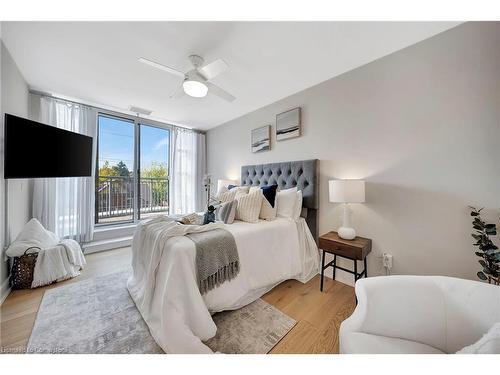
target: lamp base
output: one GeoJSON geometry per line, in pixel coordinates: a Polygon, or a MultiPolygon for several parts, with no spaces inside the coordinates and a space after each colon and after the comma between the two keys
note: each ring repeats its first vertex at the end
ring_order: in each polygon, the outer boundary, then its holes
{"type": "Polygon", "coordinates": [[[344,227],[340,227],[337,232],[340,238],[347,240],[351,240],[355,239],[356,235],[356,233],[354,228],[344,227]]]}

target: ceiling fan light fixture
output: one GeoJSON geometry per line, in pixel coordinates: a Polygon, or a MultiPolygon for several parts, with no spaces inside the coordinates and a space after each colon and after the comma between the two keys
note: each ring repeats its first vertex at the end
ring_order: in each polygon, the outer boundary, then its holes
{"type": "Polygon", "coordinates": [[[183,83],[183,88],[185,93],[190,96],[193,97],[197,98],[201,98],[206,96],[208,92],[208,89],[207,85],[202,82],[194,80],[185,80],[183,83]]]}

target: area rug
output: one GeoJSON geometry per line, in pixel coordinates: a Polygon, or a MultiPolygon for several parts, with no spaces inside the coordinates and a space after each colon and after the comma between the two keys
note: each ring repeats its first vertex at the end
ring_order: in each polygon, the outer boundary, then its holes
{"type": "Polygon", "coordinates": [[[293,327],[297,322],[260,298],[252,303],[238,310],[221,312],[212,316],[217,328],[217,335],[204,343],[214,351],[218,352],[232,354],[264,354],[269,352],[293,327]]]}
{"type": "MultiPolygon", "coordinates": [[[[44,294],[27,348],[27,353],[79,353],[83,354],[112,353],[138,353],[148,354],[163,353],[150,334],[147,326],[126,289],[126,282],[131,270],[119,272],[94,278],[48,290],[44,294]]],[[[296,324],[294,320],[262,300],[258,300],[238,310],[218,313],[214,315],[214,320],[218,328],[217,335],[205,343],[215,352],[232,353],[264,354],[270,351],[289,331],[296,324]]]]}

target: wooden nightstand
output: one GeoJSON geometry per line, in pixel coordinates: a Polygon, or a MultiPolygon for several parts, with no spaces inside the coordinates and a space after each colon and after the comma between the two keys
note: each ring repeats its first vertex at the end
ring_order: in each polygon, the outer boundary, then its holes
{"type": "Polygon", "coordinates": [[[339,269],[349,273],[353,274],[356,281],[362,277],[367,277],[367,266],[366,257],[371,251],[372,243],[371,239],[361,237],[357,237],[353,240],[344,240],[338,236],[337,232],[331,231],[319,237],[319,248],[323,251],[322,256],[321,281],[320,290],[323,291],[324,270],[331,266],[333,269],[333,279],[335,280],[336,269],[339,269]],[[354,264],[354,270],[349,270],[337,265],[337,256],[353,260],[354,264]],[[329,253],[334,255],[334,260],[325,265],[325,253],[329,253]],[[364,270],[360,273],[358,273],[357,264],[358,259],[359,260],[364,262],[364,270]]]}

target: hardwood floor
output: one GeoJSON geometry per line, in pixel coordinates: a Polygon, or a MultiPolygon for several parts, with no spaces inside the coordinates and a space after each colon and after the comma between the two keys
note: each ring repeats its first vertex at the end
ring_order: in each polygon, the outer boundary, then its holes
{"type": "Polygon", "coordinates": [[[297,321],[295,327],[271,350],[271,354],[286,353],[292,354],[327,353],[338,353],[338,333],[341,322],[353,313],[355,306],[354,288],[325,277],[324,291],[320,293],[319,286],[320,279],[319,274],[305,285],[295,280],[288,280],[279,285],[262,297],[266,301],[297,321]]]}
{"type": "MultiPolygon", "coordinates": [[[[355,307],[354,288],[325,277],[324,293],[319,291],[319,276],[317,276],[306,284],[293,280],[286,281],[279,285],[262,297],[266,301],[297,321],[295,327],[272,349],[271,353],[338,353],[338,332],[341,322],[351,314],[355,307]]],[[[59,287],[93,277],[108,274],[127,267],[130,263],[131,255],[130,248],[124,248],[87,255],[87,266],[79,277],[49,286],[35,289],[13,291],[7,298],[0,308],[0,353],[20,353],[24,352],[45,290],[59,287]]]]}

